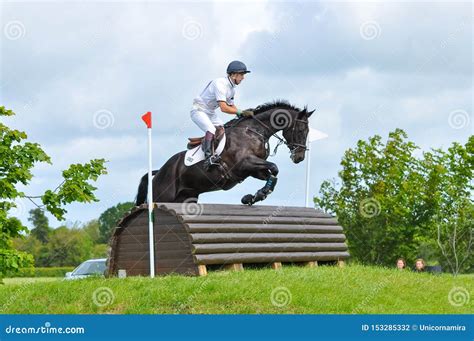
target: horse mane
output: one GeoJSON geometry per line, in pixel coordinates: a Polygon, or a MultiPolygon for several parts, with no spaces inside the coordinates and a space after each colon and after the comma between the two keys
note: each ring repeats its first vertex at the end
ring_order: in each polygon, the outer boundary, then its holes
{"type": "MultiPolygon", "coordinates": [[[[280,108],[290,110],[294,110],[298,112],[306,111],[307,109],[308,108],[301,109],[290,103],[286,100],[280,99],[278,99],[273,101],[262,104],[254,108],[249,108],[245,110],[250,110],[254,111],[254,114],[257,115],[272,109],[280,108]]],[[[224,126],[227,128],[233,125],[238,121],[241,119],[239,118],[235,118],[226,122],[224,126]]]]}
{"type": "Polygon", "coordinates": [[[278,99],[271,102],[267,102],[254,108],[248,109],[254,111],[254,114],[257,115],[264,112],[272,109],[279,108],[290,110],[294,110],[300,112],[304,110],[306,110],[306,106],[303,110],[291,104],[286,100],[280,99],[278,99]]]}

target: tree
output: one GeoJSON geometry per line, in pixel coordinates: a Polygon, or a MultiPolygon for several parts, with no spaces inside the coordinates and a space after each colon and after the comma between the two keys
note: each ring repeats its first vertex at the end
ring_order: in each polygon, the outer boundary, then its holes
{"type": "Polygon", "coordinates": [[[114,228],[117,226],[117,222],[134,206],[134,202],[127,202],[123,203],[120,203],[115,206],[111,207],[102,213],[99,218],[99,226],[101,238],[101,242],[108,243],[109,240],[114,228]]]}
{"type": "MultiPolygon", "coordinates": [[[[89,202],[98,201],[93,192],[97,189],[89,182],[97,180],[99,176],[106,173],[105,159],[96,159],[84,164],[74,164],[62,172],[63,181],[53,190],[46,190],[43,195],[35,196],[29,196],[17,189],[18,184],[27,185],[33,177],[32,168],[38,163],[51,163],[50,157],[44,152],[38,143],[26,142],[27,137],[26,133],[15,129],[11,129],[0,122],[0,252],[0,281],[6,272],[13,272],[20,267],[31,266],[33,262],[33,257],[26,253],[13,249],[13,238],[20,237],[22,232],[27,230],[18,219],[8,216],[9,211],[16,206],[15,201],[22,198],[28,198],[33,201],[40,199],[42,204],[38,206],[47,210],[59,220],[64,220],[64,215],[68,212],[64,209],[65,205],[74,202],[89,202]]],[[[0,116],[14,116],[13,111],[0,107],[0,116]]]]}
{"type": "Polygon", "coordinates": [[[48,219],[45,215],[43,210],[37,208],[29,211],[30,216],[28,219],[33,225],[35,227],[31,230],[31,234],[44,244],[48,241],[48,237],[51,229],[50,230],[48,219]]]}
{"type": "Polygon", "coordinates": [[[341,185],[325,181],[321,186],[319,198],[315,198],[315,204],[331,213],[336,213],[339,221],[345,230],[351,255],[362,263],[387,265],[392,266],[398,257],[403,257],[412,262],[422,246],[426,249],[433,250],[439,262],[456,274],[461,271],[467,271],[472,268],[474,240],[474,207],[472,199],[474,191],[473,181],[474,161],[474,136],[471,136],[465,146],[455,143],[445,152],[439,149],[423,153],[423,158],[415,158],[413,153],[418,147],[408,141],[405,131],[398,129],[389,134],[389,139],[385,145],[381,143],[381,137],[376,135],[367,141],[358,141],[356,148],[347,150],[341,162],[343,168],[339,173],[341,185]]]}
{"type": "Polygon", "coordinates": [[[97,219],[93,219],[82,226],[82,228],[86,234],[90,237],[94,244],[97,244],[101,242],[101,237],[99,227],[99,222],[97,219]]]}
{"type": "Polygon", "coordinates": [[[91,257],[93,249],[93,243],[90,237],[84,230],[75,228],[70,229],[65,226],[61,226],[53,230],[50,236],[50,240],[43,250],[38,259],[38,263],[44,266],[76,266],[91,257]]]}
{"type": "Polygon", "coordinates": [[[471,136],[465,146],[454,142],[447,152],[438,149],[425,153],[423,163],[428,170],[429,178],[434,186],[430,190],[430,199],[433,209],[428,225],[432,233],[432,239],[437,242],[432,244],[438,252],[438,258],[441,264],[455,275],[461,272],[469,271],[474,261],[474,206],[473,201],[474,187],[473,183],[474,161],[474,136],[471,136]]]}
{"type": "Polygon", "coordinates": [[[362,263],[387,265],[392,266],[398,257],[404,257],[409,261],[413,261],[418,247],[426,232],[424,223],[429,219],[430,208],[427,199],[430,195],[426,190],[423,171],[413,154],[417,147],[412,142],[406,141],[407,135],[403,130],[398,129],[389,134],[387,142],[383,144],[380,136],[376,135],[367,141],[358,141],[356,148],[347,150],[341,162],[342,168],[339,174],[341,180],[340,189],[336,183],[324,181],[320,190],[321,197],[314,200],[317,206],[337,215],[339,222],[345,229],[351,256],[362,263]]]}

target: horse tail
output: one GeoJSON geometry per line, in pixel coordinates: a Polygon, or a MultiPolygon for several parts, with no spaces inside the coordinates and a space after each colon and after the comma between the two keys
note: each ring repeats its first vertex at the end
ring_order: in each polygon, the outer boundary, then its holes
{"type": "MultiPolygon", "coordinates": [[[[144,174],[141,179],[139,184],[135,201],[135,205],[138,206],[146,202],[147,197],[148,193],[148,173],[144,174]]],[[[156,176],[154,175],[160,170],[153,170],[152,172],[152,176],[156,176]]]]}

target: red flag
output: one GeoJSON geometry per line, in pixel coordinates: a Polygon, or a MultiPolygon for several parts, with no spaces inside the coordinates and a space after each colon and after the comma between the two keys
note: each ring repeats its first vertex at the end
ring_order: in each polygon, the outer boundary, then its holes
{"type": "Polygon", "coordinates": [[[142,120],[146,123],[147,127],[148,128],[152,128],[152,116],[151,112],[148,112],[142,116],[142,120]]]}

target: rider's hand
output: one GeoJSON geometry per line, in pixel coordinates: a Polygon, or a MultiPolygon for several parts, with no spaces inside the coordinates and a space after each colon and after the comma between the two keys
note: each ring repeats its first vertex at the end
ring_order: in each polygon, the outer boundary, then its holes
{"type": "Polygon", "coordinates": [[[244,110],[243,112],[242,110],[241,116],[246,117],[250,117],[254,116],[254,112],[250,110],[244,110]]]}

